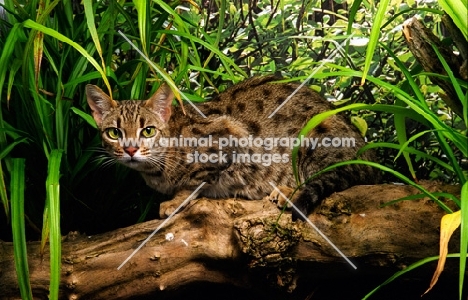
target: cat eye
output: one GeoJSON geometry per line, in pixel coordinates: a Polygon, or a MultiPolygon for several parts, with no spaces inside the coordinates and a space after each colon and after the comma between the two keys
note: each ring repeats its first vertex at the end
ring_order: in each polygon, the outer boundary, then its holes
{"type": "Polygon", "coordinates": [[[122,136],[121,131],[117,128],[107,128],[105,131],[109,138],[116,140],[122,136]]]}
{"type": "Polygon", "coordinates": [[[149,127],[147,127],[142,130],[141,134],[146,138],[150,138],[156,135],[156,131],[155,127],[151,126],[149,127]]]}

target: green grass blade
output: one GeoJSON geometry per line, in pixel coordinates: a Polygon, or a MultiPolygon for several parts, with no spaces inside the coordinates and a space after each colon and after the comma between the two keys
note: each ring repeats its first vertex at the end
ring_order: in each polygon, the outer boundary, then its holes
{"type": "Polygon", "coordinates": [[[307,178],[301,185],[304,185],[308,181],[315,177],[319,176],[321,174],[342,166],[354,164],[361,164],[370,166],[391,174],[405,183],[412,186],[422,192],[426,196],[428,197],[441,207],[442,209],[448,213],[454,213],[449,207],[430,192],[420,185],[414,182],[404,175],[390,168],[374,162],[362,160],[351,160],[337,163],[327,167],[307,178]]]}
{"type": "Polygon", "coordinates": [[[466,265],[468,246],[468,182],[462,186],[461,195],[461,229],[460,252],[460,259],[459,282],[459,299],[462,299],[463,292],[463,288],[466,265]]]}
{"type": "Polygon", "coordinates": [[[101,59],[102,63],[102,68],[105,69],[104,59],[103,58],[102,54],[102,50],[95,24],[94,19],[94,13],[91,0],[84,0],[83,2],[85,15],[86,17],[87,27],[91,36],[97,51],[101,59]]]}
{"type": "Polygon", "coordinates": [[[79,108],[72,107],[71,110],[76,114],[85,120],[88,124],[97,129],[97,125],[95,120],[94,119],[91,115],[84,112],[78,109],[79,108]]]}
{"type": "Polygon", "coordinates": [[[41,233],[41,243],[40,250],[42,256],[44,254],[46,245],[49,238],[50,229],[49,208],[49,203],[50,202],[46,201],[43,213],[43,221],[41,233]]]}
{"type": "Polygon", "coordinates": [[[403,144],[402,144],[400,149],[396,156],[395,155],[394,161],[396,161],[400,155],[404,152],[410,143],[422,136],[428,133],[434,132],[436,130],[426,130],[421,132],[420,132],[412,136],[403,144]]]}
{"type": "MultiPolygon", "coordinates": [[[[440,147],[452,165],[454,169],[454,171],[462,185],[466,182],[467,182],[467,179],[457,160],[457,158],[453,152],[452,148],[450,146],[445,139],[444,132],[439,131],[435,133],[440,147]]],[[[468,145],[468,140],[465,136],[465,143],[467,143],[468,145]]]]}
{"type": "MultiPolygon", "coordinates": [[[[422,76],[426,76],[433,77],[443,80],[449,81],[450,79],[451,78],[447,75],[440,74],[431,72],[427,72],[423,71],[418,73],[418,75],[422,76]]],[[[456,84],[465,89],[467,89],[468,87],[468,81],[464,81],[463,79],[455,78],[456,80],[456,84]]],[[[466,96],[465,98],[464,103],[466,103],[466,96]]]]}
{"type": "MultiPolygon", "coordinates": [[[[12,61],[12,57],[14,52],[14,48],[17,43],[22,40],[26,40],[20,24],[15,23],[6,39],[1,52],[0,59],[0,87],[4,87],[4,82],[6,78],[7,73],[10,69],[12,61]]],[[[0,158],[0,198],[4,208],[5,214],[8,221],[10,217],[9,205],[9,201],[8,196],[6,192],[7,188],[6,188],[2,163],[0,158]]],[[[0,131],[0,147],[4,152],[7,146],[6,135],[4,131],[0,131]]],[[[3,119],[3,111],[4,110],[0,109],[0,127],[4,129],[5,125],[3,119]]],[[[3,99],[2,94],[3,88],[0,88],[0,99],[3,99]]],[[[10,85],[7,90],[10,91],[10,85]]],[[[7,99],[10,97],[7,95],[7,99]]],[[[8,1],[7,4],[8,7],[8,1]]]]}
{"type": "Polygon", "coordinates": [[[217,58],[221,60],[221,61],[225,66],[226,70],[232,78],[236,77],[232,72],[231,68],[235,69],[238,73],[247,78],[247,74],[232,60],[227,58],[226,56],[219,48],[213,47],[211,43],[208,43],[199,38],[187,33],[173,30],[160,30],[157,32],[164,33],[170,35],[174,35],[184,37],[190,40],[203,46],[209,50],[215,53],[217,58]]]}
{"type": "Polygon", "coordinates": [[[381,29],[382,28],[385,28],[393,22],[398,18],[401,16],[406,14],[406,15],[410,14],[412,15],[419,12],[430,12],[437,15],[442,15],[445,13],[444,12],[438,9],[429,8],[423,7],[412,7],[412,8],[401,10],[391,16],[390,18],[386,19],[386,23],[382,25],[381,29]]]}
{"type": "Polygon", "coordinates": [[[60,219],[60,191],[59,187],[60,167],[62,155],[62,151],[55,149],[51,151],[48,168],[48,176],[46,180],[46,190],[48,206],[50,226],[50,276],[49,299],[58,299],[61,274],[61,242],[60,219]]]}
{"type": "Polygon", "coordinates": [[[369,71],[372,63],[375,50],[379,40],[381,30],[381,26],[384,20],[385,14],[387,9],[389,5],[390,0],[382,0],[379,4],[379,6],[373,22],[372,28],[369,39],[369,42],[367,46],[365,62],[363,71],[363,75],[361,81],[361,85],[363,85],[366,79],[367,74],[369,71]]]}
{"type": "MultiPolygon", "coordinates": [[[[396,114],[395,116],[394,114],[394,123],[396,131],[397,138],[399,143],[402,147],[402,150],[405,146],[405,145],[409,144],[409,141],[407,137],[406,122],[406,118],[400,114],[396,114]]],[[[415,171],[411,160],[408,153],[403,151],[403,155],[408,167],[410,173],[413,179],[413,180],[417,180],[415,171]]],[[[395,101],[395,105],[403,106],[401,101],[398,99],[395,101]]],[[[395,162],[401,152],[401,149],[400,151],[396,157],[395,158],[395,162]]]]}
{"type": "MultiPolygon", "coordinates": [[[[427,196],[423,194],[415,194],[417,195],[412,195],[403,197],[398,199],[387,202],[386,203],[381,205],[381,207],[390,206],[402,201],[409,200],[415,200],[423,198],[427,196]]],[[[460,201],[455,195],[447,193],[441,192],[435,192],[432,194],[436,197],[443,197],[449,199],[450,199],[458,205],[456,206],[460,206],[460,201]]]]}
{"type": "MultiPolygon", "coordinates": [[[[370,295],[371,296],[381,288],[404,274],[413,270],[429,262],[435,261],[439,259],[439,256],[436,256],[432,257],[428,257],[418,261],[412,264],[406,268],[402,270],[397,272],[388,279],[383,283],[370,292],[362,298],[364,300],[369,299],[370,295]]],[[[447,257],[450,258],[455,258],[460,257],[460,254],[448,254],[447,257]]]]}
{"type": "Polygon", "coordinates": [[[406,67],[390,48],[385,45],[386,44],[381,43],[380,44],[394,60],[399,69],[402,71],[407,81],[411,87],[416,97],[419,102],[423,107],[428,108],[425,98],[421,91],[419,86],[418,86],[409,70],[406,67]]]}
{"type": "MultiPolygon", "coordinates": [[[[415,149],[411,147],[406,147],[403,151],[419,156],[424,159],[431,160],[436,163],[440,166],[451,172],[454,172],[454,168],[449,164],[437,158],[427,154],[424,152],[415,149]]],[[[371,143],[367,144],[361,148],[358,152],[358,156],[365,151],[372,148],[380,148],[384,147],[398,150],[402,150],[402,146],[398,144],[380,142],[378,143],[371,143]]]]}
{"type": "MultiPolygon", "coordinates": [[[[347,110],[364,110],[366,109],[378,111],[382,111],[397,114],[401,114],[407,117],[412,118],[423,124],[426,124],[426,120],[419,115],[414,113],[412,110],[399,106],[376,104],[371,105],[365,104],[361,104],[357,103],[349,105],[333,110],[324,112],[317,115],[312,118],[308,122],[300,132],[298,135],[302,142],[302,137],[307,135],[308,131],[309,132],[327,118],[340,112],[347,110]]],[[[295,146],[292,151],[292,163],[293,173],[296,179],[296,181],[299,185],[300,180],[298,176],[297,165],[297,157],[299,149],[299,146],[295,146]]]]}
{"type": "Polygon", "coordinates": [[[33,299],[29,278],[29,273],[27,251],[27,246],[25,232],[24,207],[25,172],[25,159],[17,158],[13,160],[11,175],[11,201],[12,205],[11,209],[12,213],[12,230],[13,236],[14,258],[19,287],[22,299],[33,299]]]}
{"type": "Polygon", "coordinates": [[[468,40],[468,17],[467,19],[468,2],[465,0],[438,0],[439,4],[443,9],[452,19],[455,24],[460,30],[466,39],[468,40]]]}
{"type": "MultiPolygon", "coordinates": [[[[389,83],[369,75],[367,80],[375,84],[392,92],[396,97],[404,102],[413,112],[407,116],[431,128],[439,130],[444,137],[445,138],[453,142],[456,147],[461,151],[464,156],[468,156],[468,138],[464,135],[454,130],[442,121],[438,116],[428,109],[424,107],[417,101],[407,93],[395,86],[389,83]],[[418,120],[416,116],[419,116],[418,120]]],[[[340,69],[343,71],[324,73],[319,73],[315,74],[315,78],[321,78],[337,76],[356,77],[363,77],[362,72],[350,70],[334,64],[327,64],[335,68],[340,69]]]]}
{"type": "MultiPolygon", "coordinates": [[[[21,25],[17,23],[13,27],[8,35],[4,44],[4,47],[1,52],[0,59],[0,88],[0,99],[3,99],[2,94],[4,83],[7,77],[7,73],[10,69],[13,54],[16,44],[21,41],[26,39],[23,32],[21,25]]],[[[0,132],[0,146],[2,147],[6,145],[6,136],[4,132],[0,132]]],[[[3,129],[3,118],[2,114],[3,112],[0,108],[0,125],[3,129]]]]}
{"type": "Polygon", "coordinates": [[[29,19],[23,23],[24,27],[34,29],[40,31],[61,41],[70,45],[87,59],[101,75],[104,82],[108,88],[109,92],[111,90],[109,82],[104,70],[92,56],[81,46],[77,43],[53,29],[48,28],[29,19]]]}
{"type": "Polygon", "coordinates": [[[7,189],[6,188],[4,175],[2,162],[0,159],[0,198],[2,202],[5,214],[7,221],[8,224],[10,220],[10,207],[7,193],[6,192],[7,189]]]}
{"type": "MultiPolygon", "coordinates": [[[[350,35],[353,28],[354,23],[356,16],[357,13],[361,6],[362,0],[355,0],[357,1],[353,1],[353,3],[349,11],[348,23],[347,28],[346,34],[349,36],[350,35]]],[[[349,50],[349,45],[351,41],[351,39],[348,39],[346,43],[346,46],[345,53],[350,53],[349,50]]]]}
{"type": "Polygon", "coordinates": [[[148,39],[148,28],[147,23],[149,18],[148,13],[150,8],[149,5],[150,1],[137,0],[133,0],[134,5],[137,12],[138,26],[140,36],[139,37],[141,41],[142,52],[147,56],[148,56],[148,51],[147,53],[148,45],[147,43],[148,39]]]}
{"type": "Polygon", "coordinates": [[[468,100],[463,93],[459,83],[458,82],[453,73],[453,72],[440,52],[434,44],[431,44],[431,45],[443,66],[449,77],[451,82],[462,105],[463,116],[464,120],[465,126],[468,127],[468,113],[467,109],[468,103],[467,105],[468,100]]]}
{"type": "Polygon", "coordinates": [[[1,151],[0,152],[0,161],[12,150],[13,150],[14,147],[19,144],[27,141],[27,138],[19,138],[11,143],[5,148],[1,151]]]}
{"type": "MultiPolygon", "coordinates": [[[[83,83],[87,83],[95,79],[100,79],[101,77],[100,73],[96,71],[92,71],[70,80],[66,83],[64,83],[63,87],[66,88],[72,88],[78,86],[83,83]]],[[[114,76],[110,74],[109,74],[111,78],[114,76]]],[[[118,79],[114,78],[112,78],[116,81],[118,79]]]]}
{"type": "MultiPolygon", "coordinates": [[[[216,38],[213,44],[211,44],[215,47],[218,47],[224,28],[225,17],[226,5],[226,0],[221,0],[220,2],[219,17],[218,29],[217,31],[216,38]]],[[[209,62],[212,58],[214,56],[214,52],[210,52],[210,53],[208,57],[205,61],[203,65],[205,68],[208,66],[209,62]]]]}
{"type": "MultiPolygon", "coordinates": [[[[350,35],[353,28],[354,20],[355,22],[356,15],[361,6],[362,0],[355,0],[357,1],[353,1],[353,3],[349,11],[348,25],[347,28],[347,35],[350,35]]],[[[349,44],[349,40],[347,43],[349,44]]]]}

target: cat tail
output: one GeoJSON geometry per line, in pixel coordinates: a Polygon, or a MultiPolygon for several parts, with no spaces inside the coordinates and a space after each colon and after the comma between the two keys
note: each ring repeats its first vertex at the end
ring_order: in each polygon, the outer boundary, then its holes
{"type": "Polygon", "coordinates": [[[303,220],[327,197],[335,192],[339,192],[359,184],[376,184],[379,180],[379,173],[374,170],[369,166],[365,165],[354,164],[352,165],[345,165],[311,178],[306,182],[304,187],[298,191],[298,196],[293,198],[293,203],[295,206],[292,211],[292,217],[293,221],[298,219],[303,220]],[[297,210],[301,212],[300,214],[297,210]]]}

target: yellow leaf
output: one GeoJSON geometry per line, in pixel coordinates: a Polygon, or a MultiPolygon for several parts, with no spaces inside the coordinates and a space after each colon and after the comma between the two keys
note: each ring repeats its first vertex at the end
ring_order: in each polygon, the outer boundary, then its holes
{"type": "Polygon", "coordinates": [[[435,271],[429,287],[423,295],[429,292],[434,286],[437,282],[439,277],[443,270],[448,252],[448,243],[454,231],[460,226],[461,222],[461,209],[455,213],[444,215],[441,220],[440,245],[438,265],[435,271]]]}

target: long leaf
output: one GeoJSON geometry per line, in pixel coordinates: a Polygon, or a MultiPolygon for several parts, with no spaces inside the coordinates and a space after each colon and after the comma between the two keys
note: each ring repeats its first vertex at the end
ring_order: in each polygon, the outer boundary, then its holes
{"type": "MultiPolygon", "coordinates": [[[[385,204],[381,205],[382,207],[386,206],[390,206],[402,201],[411,200],[421,199],[427,196],[423,194],[414,194],[416,195],[411,195],[387,202],[385,204]]],[[[443,197],[451,200],[455,203],[460,207],[460,200],[454,195],[449,193],[441,192],[433,192],[432,194],[436,197],[443,197]]]]}
{"type": "Polygon", "coordinates": [[[459,300],[462,299],[465,275],[466,265],[468,250],[468,181],[462,186],[461,195],[461,224],[460,255],[460,261],[459,282],[459,300]]]}
{"type": "Polygon", "coordinates": [[[71,110],[76,114],[85,120],[88,124],[97,129],[97,125],[96,122],[92,116],[78,109],[79,108],[72,107],[71,110]]]}
{"type": "Polygon", "coordinates": [[[453,73],[453,72],[443,56],[442,56],[440,52],[434,44],[431,44],[431,45],[443,66],[449,77],[455,90],[458,97],[462,105],[463,115],[464,122],[466,127],[468,127],[468,113],[467,109],[468,107],[468,103],[467,105],[468,100],[463,93],[459,83],[458,82],[457,77],[456,79],[453,73]]]}
{"type": "MultiPolygon", "coordinates": [[[[389,105],[376,104],[372,105],[364,104],[352,104],[333,110],[324,112],[317,115],[312,118],[308,122],[303,128],[298,135],[300,139],[301,138],[307,136],[308,132],[309,132],[327,118],[340,112],[348,110],[363,110],[367,109],[377,111],[381,111],[390,112],[396,114],[401,114],[406,116],[417,120],[425,124],[425,120],[421,116],[416,114],[407,108],[389,105]]],[[[298,176],[297,165],[297,157],[299,149],[299,145],[293,148],[292,155],[292,163],[293,173],[295,176],[297,184],[301,181],[298,176]]]]}
{"type": "Polygon", "coordinates": [[[19,138],[11,143],[5,148],[1,151],[0,152],[0,161],[7,155],[8,155],[11,150],[13,150],[14,147],[19,144],[27,141],[27,138],[19,138]]]}
{"type": "Polygon", "coordinates": [[[416,134],[412,136],[403,144],[402,144],[400,149],[396,156],[395,155],[394,161],[396,161],[400,155],[404,152],[411,142],[412,142],[420,137],[424,135],[436,131],[434,130],[424,130],[426,131],[419,132],[416,134]]]}
{"type": "Polygon", "coordinates": [[[85,0],[83,1],[85,14],[86,15],[87,27],[89,31],[95,46],[100,57],[102,62],[102,68],[105,69],[104,59],[103,58],[102,54],[102,50],[99,39],[94,20],[94,13],[91,0],[85,0]]]}
{"type": "MultiPolygon", "coordinates": [[[[395,114],[394,117],[394,124],[398,141],[402,148],[409,143],[407,136],[406,122],[406,118],[400,114],[395,114]]],[[[403,151],[403,155],[408,167],[409,171],[412,176],[413,180],[417,180],[415,171],[411,160],[408,153],[403,151]]],[[[396,106],[404,106],[402,101],[398,99],[394,102],[396,106]]],[[[400,151],[395,158],[395,160],[397,159],[400,153],[400,151]]]]}
{"type": "Polygon", "coordinates": [[[48,28],[29,19],[23,23],[24,27],[34,29],[42,32],[70,45],[71,46],[85,57],[95,68],[101,75],[104,82],[108,88],[108,90],[111,90],[110,84],[104,71],[94,58],[81,46],[77,43],[53,29],[48,28]]]}
{"type": "Polygon", "coordinates": [[[48,176],[46,180],[46,190],[49,214],[50,228],[50,276],[49,299],[58,299],[61,274],[61,242],[60,219],[60,191],[59,187],[60,167],[62,155],[62,151],[55,149],[51,151],[48,168],[48,176]]]}
{"type": "Polygon", "coordinates": [[[19,287],[22,299],[33,299],[32,294],[29,277],[29,273],[27,251],[27,246],[25,232],[24,200],[25,178],[25,159],[19,158],[13,159],[11,178],[11,199],[12,205],[11,209],[12,213],[12,221],[13,243],[15,264],[19,287]]]}
{"type": "MultiPolygon", "coordinates": [[[[16,23],[11,30],[5,41],[3,50],[1,51],[0,60],[0,88],[0,99],[3,99],[2,93],[5,79],[12,59],[12,55],[14,51],[15,44],[19,41],[26,39],[23,32],[21,24],[16,23]]],[[[6,187],[3,168],[3,164],[0,159],[0,195],[1,201],[3,205],[5,213],[8,219],[10,215],[9,208],[9,201],[8,196],[6,192],[7,188],[6,187]]],[[[6,135],[4,131],[0,131],[0,148],[3,149],[7,146],[7,142],[6,135]]],[[[4,110],[0,109],[0,128],[5,128],[3,117],[3,111],[4,110]]],[[[5,98],[9,99],[8,94],[5,98]]]]}
{"type": "Polygon", "coordinates": [[[10,220],[10,207],[8,197],[6,192],[6,188],[4,175],[2,163],[0,160],[0,196],[3,206],[5,214],[7,220],[7,224],[10,220]]]}
{"type": "Polygon", "coordinates": [[[405,183],[412,186],[422,192],[423,194],[431,199],[445,211],[448,213],[452,213],[453,212],[446,204],[441,201],[433,194],[420,185],[414,182],[404,175],[390,168],[374,162],[362,160],[351,160],[337,163],[327,167],[307,178],[301,185],[304,185],[308,181],[313,178],[331,170],[342,166],[354,164],[360,164],[367,165],[391,174],[405,183]]]}
{"type": "MultiPolygon", "coordinates": [[[[454,130],[442,121],[441,121],[439,117],[430,110],[423,107],[407,93],[397,87],[392,85],[389,83],[369,75],[366,79],[377,85],[392,91],[396,97],[404,102],[409,108],[413,110],[415,115],[420,115],[421,119],[425,119],[424,123],[418,120],[420,123],[438,130],[442,129],[440,132],[444,137],[453,142],[455,146],[459,149],[464,156],[468,156],[468,137],[454,130]]],[[[350,70],[334,64],[328,64],[343,71],[324,73],[319,73],[315,74],[315,78],[321,78],[337,76],[356,77],[361,77],[363,76],[362,72],[350,70]]]]}
{"type": "MultiPolygon", "coordinates": [[[[445,139],[443,131],[438,131],[435,133],[440,147],[445,155],[452,165],[454,169],[454,171],[458,178],[460,183],[463,185],[467,180],[467,179],[460,165],[457,160],[457,158],[454,153],[452,149],[445,139]]],[[[465,141],[468,143],[468,140],[465,141]]]]}
{"type": "MultiPolygon", "coordinates": [[[[428,257],[418,261],[414,263],[402,270],[397,272],[377,287],[362,298],[364,300],[368,299],[376,292],[381,288],[394,280],[399,277],[423,265],[429,262],[435,261],[439,259],[439,256],[435,256],[433,257],[428,257]]],[[[449,258],[455,258],[460,257],[460,254],[450,254],[446,256],[449,258]]]]}
{"type": "Polygon", "coordinates": [[[465,0],[438,0],[439,4],[443,9],[452,19],[455,24],[460,30],[466,39],[468,40],[468,20],[467,16],[468,6],[468,2],[465,0]]]}
{"type": "Polygon", "coordinates": [[[411,147],[406,147],[403,151],[401,145],[397,144],[381,142],[377,142],[379,143],[371,143],[367,144],[361,148],[358,152],[358,156],[365,151],[372,148],[383,148],[381,147],[396,149],[402,151],[408,152],[409,154],[413,154],[419,156],[424,159],[429,160],[430,160],[436,163],[440,166],[451,172],[454,172],[454,168],[450,164],[446,163],[438,158],[430,155],[426,153],[415,149],[411,147]]]}
{"type": "Polygon", "coordinates": [[[210,51],[214,52],[221,61],[225,66],[226,67],[226,71],[233,77],[235,77],[231,69],[232,68],[234,69],[245,77],[247,77],[246,73],[238,66],[236,65],[234,61],[227,59],[225,59],[225,54],[218,48],[211,46],[213,45],[204,41],[199,38],[193,36],[193,35],[182,32],[171,30],[159,30],[158,32],[172,35],[176,35],[187,38],[205,47],[210,51]]]}
{"type": "Polygon", "coordinates": [[[149,20],[149,8],[150,10],[149,3],[152,1],[134,0],[133,1],[133,2],[137,11],[138,27],[140,36],[142,51],[147,57],[148,55],[148,28],[147,23],[149,20]]]}
{"type": "Polygon", "coordinates": [[[367,46],[365,62],[363,71],[363,75],[361,81],[361,85],[363,85],[366,79],[367,73],[369,72],[377,44],[379,40],[381,30],[381,26],[384,20],[384,17],[389,5],[390,0],[381,0],[378,9],[374,19],[369,39],[369,42],[367,46]]]}

